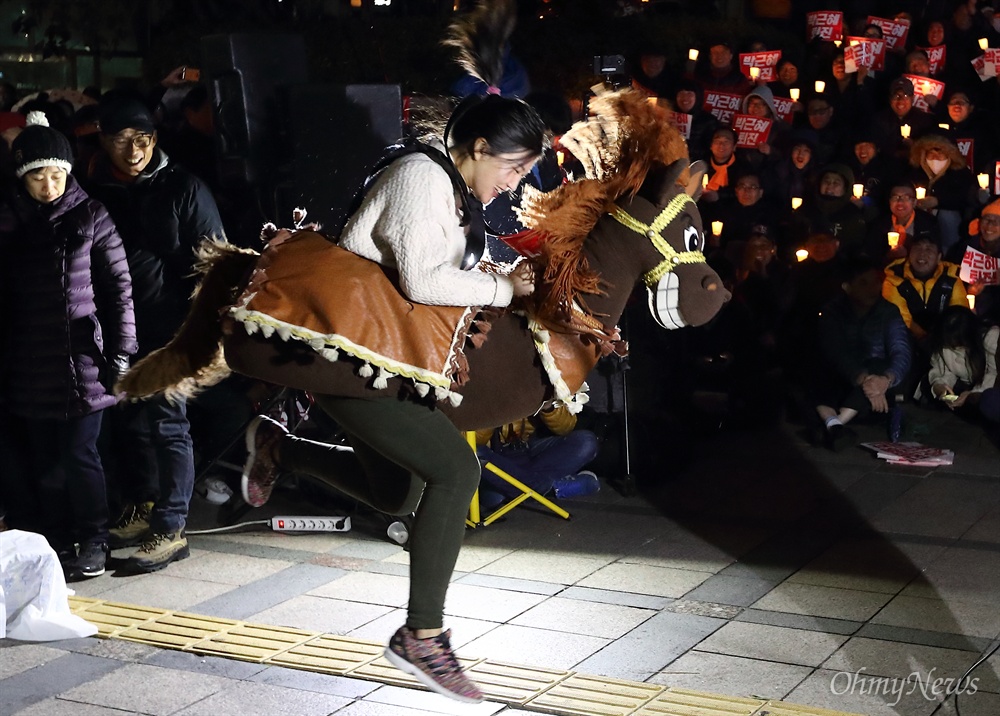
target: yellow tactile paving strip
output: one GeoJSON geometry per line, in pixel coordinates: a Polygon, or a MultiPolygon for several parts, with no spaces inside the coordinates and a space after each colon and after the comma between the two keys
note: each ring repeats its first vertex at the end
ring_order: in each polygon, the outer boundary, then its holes
{"type": "MultiPolygon", "coordinates": [[[[413,678],[394,668],[382,657],[383,645],[353,638],[289,628],[270,626],[74,596],[69,598],[72,612],[98,626],[98,637],[130,640],[160,647],[357,678],[415,688],[423,688],[413,678]]],[[[460,657],[459,661],[491,700],[558,716],[859,716],[854,714],[775,701],[735,697],[549,669],[460,657]]]]}

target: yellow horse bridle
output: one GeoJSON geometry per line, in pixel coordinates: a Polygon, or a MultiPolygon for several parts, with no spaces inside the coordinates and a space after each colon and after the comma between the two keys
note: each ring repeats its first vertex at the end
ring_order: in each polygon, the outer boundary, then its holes
{"type": "Polygon", "coordinates": [[[647,237],[664,258],[658,265],[643,275],[642,280],[648,288],[654,286],[667,274],[673,271],[680,264],[704,263],[706,259],[702,251],[689,251],[677,252],[663,237],[661,232],[680,215],[688,203],[696,203],[689,195],[683,191],[674,197],[653,221],[649,226],[633,217],[617,205],[610,215],[624,226],[647,237]]]}

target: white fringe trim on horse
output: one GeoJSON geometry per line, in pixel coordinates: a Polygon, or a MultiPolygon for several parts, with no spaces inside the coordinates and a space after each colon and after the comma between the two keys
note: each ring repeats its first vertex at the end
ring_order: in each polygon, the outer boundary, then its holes
{"type": "MultiPolygon", "coordinates": [[[[229,315],[243,325],[248,334],[253,335],[259,331],[266,339],[275,334],[284,341],[294,340],[304,343],[326,360],[333,362],[339,360],[339,352],[342,351],[363,362],[358,371],[359,377],[374,378],[370,386],[376,389],[386,389],[390,377],[403,377],[412,381],[416,391],[422,397],[433,391],[438,401],[448,400],[452,406],[457,407],[462,403],[463,395],[450,389],[453,380],[446,374],[449,366],[444,366],[440,373],[397,361],[372,351],[338,334],[322,334],[300,326],[289,324],[257,311],[249,310],[245,306],[254,295],[250,294],[240,305],[229,309],[229,315]]],[[[452,339],[453,348],[461,339],[461,328],[466,321],[459,321],[452,339]]],[[[475,309],[469,308],[462,317],[466,317],[475,309]]]]}
{"type": "Polygon", "coordinates": [[[589,400],[588,390],[589,386],[584,382],[576,393],[572,392],[563,378],[554,358],[549,350],[548,345],[550,337],[549,331],[540,323],[530,316],[527,318],[533,341],[546,375],[553,387],[554,395],[554,406],[565,406],[571,414],[578,414],[589,400]]]}

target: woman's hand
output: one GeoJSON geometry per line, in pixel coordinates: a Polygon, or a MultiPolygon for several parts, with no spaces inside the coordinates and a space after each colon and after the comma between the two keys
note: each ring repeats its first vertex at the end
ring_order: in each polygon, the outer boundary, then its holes
{"type": "Polygon", "coordinates": [[[513,296],[518,297],[530,295],[534,290],[534,285],[535,275],[533,266],[527,261],[522,261],[508,276],[513,284],[513,296]]]}
{"type": "Polygon", "coordinates": [[[972,391],[962,391],[956,399],[946,403],[949,408],[953,410],[964,405],[967,401],[971,403],[970,398],[972,391]]]}

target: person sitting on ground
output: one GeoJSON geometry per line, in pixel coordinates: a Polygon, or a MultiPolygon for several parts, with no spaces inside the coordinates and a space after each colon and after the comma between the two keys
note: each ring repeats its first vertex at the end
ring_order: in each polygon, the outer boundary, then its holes
{"type": "Polygon", "coordinates": [[[977,408],[980,415],[995,423],[1000,421],[1000,390],[997,386],[998,340],[1000,336],[1000,327],[983,324],[968,307],[954,306],[946,309],[931,338],[931,364],[928,379],[932,396],[940,400],[951,410],[974,415],[977,408]]]}
{"type": "Polygon", "coordinates": [[[597,456],[599,449],[598,437],[590,430],[576,429],[577,419],[564,405],[543,410],[539,414],[495,429],[477,431],[477,453],[483,465],[480,487],[480,507],[488,510],[522,493],[484,466],[488,462],[503,470],[540,494],[555,493],[556,497],[588,495],[598,491],[600,486],[595,473],[582,469],[597,456]]]}
{"type": "Polygon", "coordinates": [[[913,395],[916,383],[926,375],[929,365],[929,336],[935,329],[945,309],[951,305],[967,306],[965,285],[959,277],[959,266],[943,261],[940,248],[932,235],[924,235],[911,240],[907,258],[894,260],[885,270],[886,276],[883,286],[883,297],[897,307],[910,333],[914,357],[910,374],[904,382],[903,395],[909,396],[913,395]]]}
{"type": "Polygon", "coordinates": [[[832,450],[839,450],[854,442],[855,435],[846,425],[860,414],[879,413],[890,415],[889,436],[894,441],[898,441],[901,425],[901,411],[895,404],[895,391],[909,371],[912,359],[907,331],[897,308],[882,298],[881,291],[884,275],[881,265],[867,257],[859,256],[848,261],[841,294],[823,308],[819,323],[821,365],[815,374],[811,388],[815,409],[825,428],[823,442],[832,450]]]}

